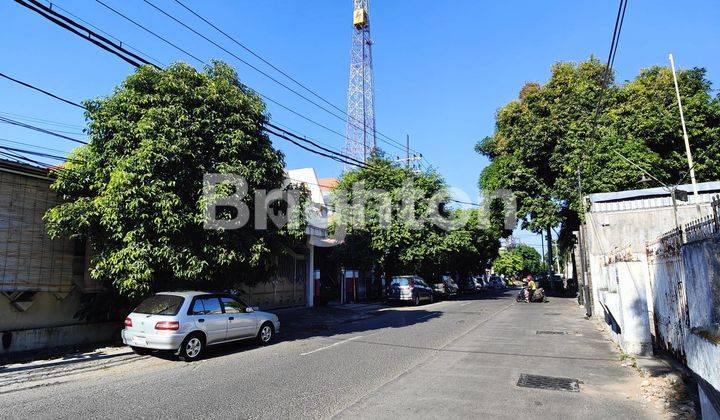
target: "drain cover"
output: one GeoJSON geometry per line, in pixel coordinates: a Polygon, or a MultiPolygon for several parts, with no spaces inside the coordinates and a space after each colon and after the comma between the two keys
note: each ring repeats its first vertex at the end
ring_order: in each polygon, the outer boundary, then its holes
{"type": "Polygon", "coordinates": [[[551,313],[546,313],[543,315],[554,316],[558,316],[562,314],[560,313],[555,313],[549,312],[551,313]]]}
{"type": "Polygon", "coordinates": [[[577,379],[553,377],[527,374],[521,374],[516,386],[523,387],[574,392],[579,392],[579,382],[577,379]]]}
{"type": "Polygon", "coordinates": [[[536,331],[536,334],[556,335],[563,335],[567,333],[565,331],[561,331],[543,330],[540,330],[536,331]]]}

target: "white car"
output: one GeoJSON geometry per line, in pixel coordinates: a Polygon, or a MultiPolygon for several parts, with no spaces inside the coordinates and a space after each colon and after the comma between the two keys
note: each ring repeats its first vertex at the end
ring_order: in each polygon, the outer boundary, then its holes
{"type": "Polygon", "coordinates": [[[255,310],[230,295],[195,291],[158,293],[146,299],[125,318],[125,327],[121,333],[123,342],[139,354],[148,354],[153,350],[173,350],[182,360],[189,361],[199,359],[207,346],[239,340],[254,338],[262,345],[268,344],[280,330],[280,322],[276,315],[255,310]]]}

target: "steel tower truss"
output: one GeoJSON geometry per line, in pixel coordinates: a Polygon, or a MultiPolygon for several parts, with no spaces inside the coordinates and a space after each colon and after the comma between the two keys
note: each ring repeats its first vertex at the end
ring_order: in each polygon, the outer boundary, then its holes
{"type": "Polygon", "coordinates": [[[375,124],[374,91],[372,55],[372,42],[370,34],[370,17],[369,0],[353,0],[354,5],[353,18],[353,31],[350,64],[347,109],[348,114],[344,150],[346,154],[364,162],[377,146],[375,124]]]}

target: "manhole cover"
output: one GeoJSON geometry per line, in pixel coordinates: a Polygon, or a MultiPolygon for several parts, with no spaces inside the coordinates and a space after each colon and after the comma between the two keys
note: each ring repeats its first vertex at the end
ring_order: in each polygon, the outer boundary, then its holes
{"type": "Polygon", "coordinates": [[[523,387],[574,392],[579,392],[579,382],[577,379],[554,377],[526,374],[521,374],[516,386],[523,387]]]}
{"type": "Polygon", "coordinates": [[[561,331],[543,330],[539,330],[535,332],[537,333],[536,334],[555,335],[563,335],[567,333],[565,331],[561,331]]]}

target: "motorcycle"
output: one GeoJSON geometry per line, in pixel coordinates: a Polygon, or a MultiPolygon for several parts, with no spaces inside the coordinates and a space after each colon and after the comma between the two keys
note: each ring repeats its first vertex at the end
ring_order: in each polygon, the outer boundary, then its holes
{"type": "MultiPolygon", "coordinates": [[[[538,287],[531,295],[530,298],[530,302],[545,302],[546,298],[544,290],[542,287],[538,287]]],[[[525,295],[526,287],[524,287],[519,293],[516,298],[516,302],[520,302],[525,301],[525,295]]]]}

